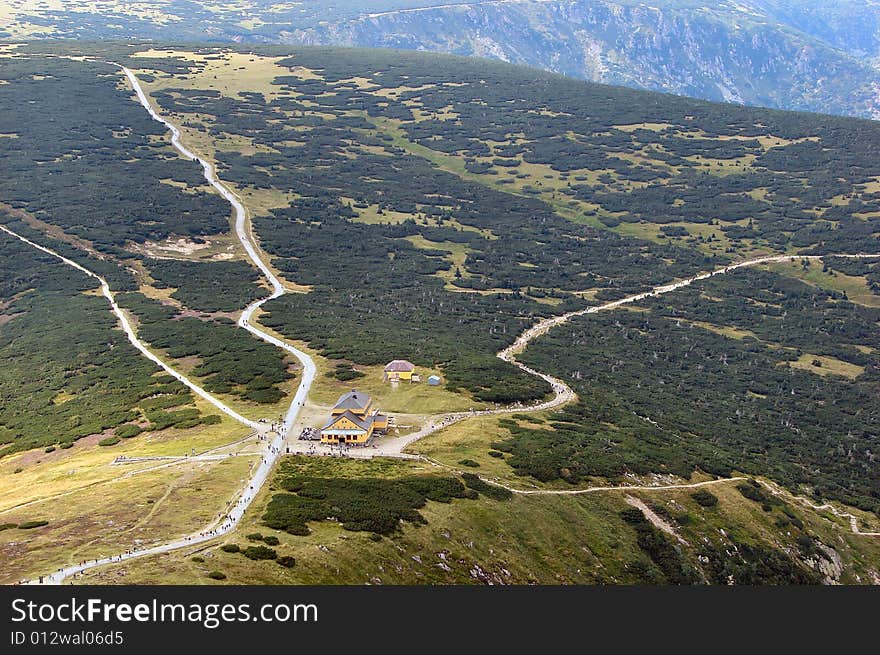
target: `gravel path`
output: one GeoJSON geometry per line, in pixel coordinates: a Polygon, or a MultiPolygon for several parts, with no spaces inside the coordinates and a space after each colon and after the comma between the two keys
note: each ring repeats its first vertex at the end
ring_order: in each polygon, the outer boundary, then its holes
{"type": "Polygon", "coordinates": [[[527,373],[542,378],[550,384],[553,390],[553,398],[536,404],[470,412],[451,413],[439,416],[419,431],[400,437],[384,440],[379,447],[387,454],[400,453],[409,445],[443,428],[473,416],[543,411],[564,405],[576,399],[576,394],[564,381],[526,366],[516,359],[516,355],[524,351],[531,341],[576,317],[614,309],[648,298],[670,293],[699,281],[745,268],[771,263],[805,260],[820,260],[825,257],[862,258],[880,258],[880,254],[817,255],[803,256],[779,255],[758,257],[738,263],[724,266],[710,272],[702,273],[689,278],[656,287],[651,290],[599,305],[543,319],[525,331],[509,346],[497,354],[499,358],[516,366],[527,373]]]}

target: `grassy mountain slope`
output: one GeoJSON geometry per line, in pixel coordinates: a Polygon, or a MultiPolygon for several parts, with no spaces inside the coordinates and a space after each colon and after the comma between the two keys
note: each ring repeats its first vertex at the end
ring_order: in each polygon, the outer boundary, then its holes
{"type": "MultiPolygon", "coordinates": [[[[238,533],[214,544],[91,571],[75,582],[86,584],[244,584],[808,584],[831,583],[870,584],[880,581],[877,565],[880,547],[877,541],[848,534],[848,526],[785,499],[764,512],[760,503],[745,497],[732,481],[700,494],[693,490],[589,494],[578,496],[530,496],[458,498],[426,501],[398,529],[383,536],[365,529],[345,529],[333,520],[310,521],[306,536],[266,527],[264,516],[274,497],[290,495],[280,490],[294,478],[309,479],[316,490],[333,487],[333,482],[390,489],[404,479],[438,480],[445,476],[425,464],[381,461],[330,461],[313,458],[285,458],[271,490],[261,493],[238,533]],[[254,560],[244,552],[256,546],[272,549],[277,559],[254,560]],[[208,577],[214,571],[226,577],[220,583],[208,577]],[[238,546],[239,552],[225,552],[221,544],[238,546]]],[[[340,500],[337,511],[355,511],[368,516],[378,509],[357,497],[340,500]]]]}

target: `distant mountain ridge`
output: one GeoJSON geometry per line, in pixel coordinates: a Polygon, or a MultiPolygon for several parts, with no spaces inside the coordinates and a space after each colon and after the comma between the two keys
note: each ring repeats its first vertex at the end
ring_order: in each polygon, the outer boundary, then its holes
{"type": "Polygon", "coordinates": [[[711,9],[687,2],[663,2],[661,7],[611,0],[499,1],[390,12],[293,32],[287,37],[299,43],[326,43],[435,50],[487,57],[535,66],[595,81],[670,92],[704,98],[773,107],[853,115],[880,118],[880,70],[876,67],[880,48],[880,6],[876,3],[805,3],[798,10],[793,3],[770,0],[721,4],[711,9]]]}
{"type": "Polygon", "coordinates": [[[638,2],[631,0],[383,0],[356,0],[342,5],[324,0],[285,3],[262,0],[232,5],[179,0],[149,1],[128,5],[109,4],[97,15],[94,2],[71,0],[68,11],[49,11],[22,0],[10,0],[12,15],[4,31],[12,37],[119,38],[181,39],[190,41],[318,44],[429,50],[500,59],[594,81],[752,105],[880,118],[880,2],[876,0],[745,0],[710,3],[685,0],[638,2]]]}

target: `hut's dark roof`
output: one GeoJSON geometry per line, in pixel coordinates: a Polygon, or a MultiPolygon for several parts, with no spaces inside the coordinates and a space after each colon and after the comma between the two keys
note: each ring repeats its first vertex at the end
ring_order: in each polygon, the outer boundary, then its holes
{"type": "Polygon", "coordinates": [[[363,410],[368,407],[371,401],[371,397],[367,394],[360,391],[352,390],[352,391],[344,394],[339,398],[333,409],[342,409],[363,410]]]}
{"type": "Polygon", "coordinates": [[[393,360],[385,366],[384,370],[387,372],[405,372],[414,371],[415,365],[410,362],[406,360],[393,360]]]}

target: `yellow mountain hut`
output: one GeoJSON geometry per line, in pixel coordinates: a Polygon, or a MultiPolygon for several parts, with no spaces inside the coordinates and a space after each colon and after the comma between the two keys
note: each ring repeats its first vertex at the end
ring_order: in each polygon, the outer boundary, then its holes
{"type": "Polygon", "coordinates": [[[372,407],[372,398],[367,394],[356,389],[341,396],[331,411],[331,415],[321,430],[321,442],[327,444],[343,444],[366,445],[375,433],[384,433],[388,426],[388,417],[372,407]]]}
{"type": "Polygon", "coordinates": [[[385,381],[398,381],[403,380],[408,381],[412,381],[415,369],[415,365],[408,361],[404,360],[393,360],[384,367],[384,377],[385,381]]]}

